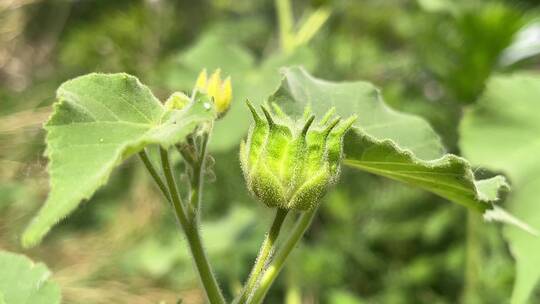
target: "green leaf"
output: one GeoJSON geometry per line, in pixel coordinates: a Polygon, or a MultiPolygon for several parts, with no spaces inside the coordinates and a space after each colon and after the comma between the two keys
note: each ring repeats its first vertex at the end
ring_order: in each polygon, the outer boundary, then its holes
{"type": "Polygon", "coordinates": [[[205,67],[210,73],[215,69],[220,68],[224,77],[231,76],[233,91],[233,101],[230,109],[224,117],[216,122],[210,144],[212,151],[224,151],[237,148],[241,140],[246,134],[250,124],[249,112],[245,105],[245,100],[248,99],[256,105],[261,104],[279,85],[280,81],[279,68],[286,65],[299,64],[310,66],[314,66],[314,55],[309,49],[300,48],[291,54],[276,53],[267,57],[261,62],[257,62],[253,54],[243,46],[233,43],[215,35],[210,34],[204,36],[191,47],[179,55],[174,62],[166,65],[163,78],[170,88],[178,89],[180,87],[190,91],[198,74],[205,67]]]}
{"type": "Polygon", "coordinates": [[[157,144],[167,147],[181,141],[201,123],[211,120],[215,115],[211,105],[200,102],[193,103],[181,111],[166,111],[159,101],[154,97],[149,89],[140,83],[137,78],[124,74],[89,74],[66,82],[61,85],[57,92],[58,101],[53,114],[45,126],[47,133],[47,147],[46,154],[50,160],[49,167],[51,189],[45,204],[23,234],[22,242],[24,246],[31,246],[39,242],[55,223],[66,216],[78,206],[81,201],[89,199],[98,188],[106,183],[113,169],[129,156],[140,151],[149,144],[157,144]]]}
{"type": "MultiPolygon", "coordinates": [[[[460,127],[461,137],[460,145],[464,154],[474,163],[507,174],[512,182],[513,191],[508,199],[509,208],[512,213],[540,229],[540,203],[538,199],[538,190],[540,186],[540,125],[539,99],[540,93],[540,74],[516,74],[511,76],[497,76],[490,80],[482,97],[473,108],[467,111],[460,127]]],[[[516,260],[517,274],[512,297],[512,303],[526,303],[529,296],[540,279],[540,254],[540,238],[530,235],[508,225],[504,230],[505,235],[510,244],[512,254],[516,260]]]]}
{"type": "Polygon", "coordinates": [[[11,304],[53,304],[60,303],[60,290],[57,284],[49,280],[51,273],[44,264],[40,263],[36,264],[24,256],[4,251],[0,251],[0,267],[1,271],[0,280],[0,303],[11,304]]]}
{"type": "Polygon", "coordinates": [[[464,158],[449,154],[444,154],[440,139],[426,121],[418,117],[398,112],[385,105],[379,91],[371,84],[364,82],[349,82],[337,83],[316,79],[300,68],[289,68],[284,71],[285,77],[279,90],[270,98],[270,102],[279,103],[289,115],[301,116],[305,107],[310,106],[315,115],[320,118],[330,108],[335,107],[336,113],[342,117],[347,117],[353,114],[358,115],[358,119],[344,141],[345,158],[343,163],[354,168],[390,178],[410,185],[416,186],[477,211],[484,212],[492,207],[490,203],[498,199],[498,190],[506,186],[502,177],[477,182],[469,164],[464,158]],[[484,188],[491,191],[481,192],[484,188]],[[477,186],[481,182],[481,187],[477,186]]]}

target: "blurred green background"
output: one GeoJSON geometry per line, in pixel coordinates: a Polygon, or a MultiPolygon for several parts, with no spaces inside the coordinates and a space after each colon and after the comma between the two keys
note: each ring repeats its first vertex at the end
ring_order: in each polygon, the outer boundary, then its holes
{"type": "MultiPolygon", "coordinates": [[[[232,75],[234,102],[230,115],[218,124],[212,142],[212,154],[216,162],[206,188],[203,224],[205,243],[225,292],[230,298],[242,285],[271,218],[271,213],[247,195],[238,161],[238,144],[250,122],[243,104],[245,98],[261,101],[279,84],[279,66],[302,65],[319,77],[334,80],[367,80],[380,87],[387,103],[397,109],[419,115],[428,120],[441,136],[449,152],[460,155],[458,125],[465,110],[476,102],[491,74],[537,69],[540,63],[537,1],[413,0],[313,0],[309,1],[231,0],[174,1],[170,0],[0,0],[0,248],[25,254],[48,265],[62,289],[63,303],[99,304],[104,303],[175,303],[180,296],[185,304],[204,302],[186,245],[178,233],[175,220],[136,157],[116,170],[108,185],[52,231],[43,244],[29,251],[19,246],[19,235],[46,197],[48,186],[42,124],[48,117],[56,88],[65,80],[89,72],[128,72],[138,77],[163,99],[175,90],[189,90],[201,68],[222,68],[224,75],[232,75]],[[289,12],[294,22],[288,28],[284,19],[289,12]],[[293,4],[290,12],[284,5],[293,4]]],[[[498,225],[478,225],[469,236],[465,209],[433,195],[370,174],[344,169],[340,185],[327,196],[303,244],[297,249],[270,294],[267,303],[508,303],[515,274],[512,257],[498,225]],[[465,284],[474,284],[473,295],[464,295],[465,284]],[[466,276],[472,266],[474,274],[466,276]]],[[[540,303],[538,290],[529,303],[540,303]]]]}

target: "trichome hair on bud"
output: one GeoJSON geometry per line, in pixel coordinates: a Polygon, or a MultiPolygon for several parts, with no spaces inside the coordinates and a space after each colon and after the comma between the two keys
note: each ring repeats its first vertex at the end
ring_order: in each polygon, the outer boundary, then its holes
{"type": "Polygon", "coordinates": [[[253,195],[267,206],[304,211],[313,208],[324,195],[329,187],[337,181],[339,174],[340,163],[342,155],[342,138],[355,121],[356,117],[349,118],[344,121],[335,115],[335,109],[331,109],[319,122],[315,124],[315,117],[307,107],[302,119],[296,121],[287,116],[277,104],[271,104],[272,110],[265,106],[261,106],[262,116],[250,102],[246,101],[254,121],[251,127],[246,140],[240,144],[240,158],[243,172],[248,188],[253,195]]]}

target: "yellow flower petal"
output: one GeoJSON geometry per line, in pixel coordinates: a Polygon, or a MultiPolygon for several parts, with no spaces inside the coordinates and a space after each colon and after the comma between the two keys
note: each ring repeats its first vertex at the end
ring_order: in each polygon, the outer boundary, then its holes
{"type": "Polygon", "coordinates": [[[220,117],[229,109],[232,98],[232,89],[231,78],[227,77],[223,82],[221,76],[221,71],[218,67],[208,78],[207,70],[203,69],[200,73],[196,81],[195,88],[198,91],[210,97],[214,102],[216,109],[218,113],[218,117],[220,117]]]}
{"type": "Polygon", "coordinates": [[[221,113],[227,111],[230,105],[232,98],[232,89],[231,78],[227,77],[223,83],[220,92],[219,97],[216,102],[216,106],[218,113],[221,113]]]}
{"type": "Polygon", "coordinates": [[[217,69],[210,77],[208,81],[206,89],[207,89],[207,94],[213,98],[216,99],[218,96],[221,82],[220,75],[220,69],[217,69]]]}
{"type": "Polygon", "coordinates": [[[203,69],[199,74],[197,79],[196,82],[195,87],[198,91],[202,91],[202,92],[206,91],[207,83],[207,73],[206,69],[203,69]]]}

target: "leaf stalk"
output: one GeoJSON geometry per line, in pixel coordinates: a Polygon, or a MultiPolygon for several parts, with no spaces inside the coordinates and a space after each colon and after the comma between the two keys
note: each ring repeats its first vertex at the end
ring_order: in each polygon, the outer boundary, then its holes
{"type": "Polygon", "coordinates": [[[296,223],[296,224],[288,238],[281,248],[279,249],[270,265],[266,269],[260,280],[259,284],[254,291],[252,296],[248,302],[250,304],[257,304],[261,303],[275,280],[282,269],[289,255],[301,239],[310,225],[315,215],[318,208],[318,204],[310,210],[302,213],[296,223]]]}
{"type": "MultiPolygon", "coordinates": [[[[206,292],[208,299],[211,304],[224,304],[226,303],[213,272],[204,249],[198,227],[197,217],[186,213],[181,197],[178,190],[169,159],[168,151],[160,146],[160,154],[163,171],[167,187],[153,166],[146,152],[142,151],[139,155],[145,166],[153,178],[163,194],[173,207],[176,218],[184,232],[202,284],[206,292]]],[[[200,193],[202,185],[202,171],[196,183],[197,187],[191,191],[200,193]]],[[[190,199],[200,200],[200,195],[191,195],[190,199]]]]}
{"type": "Polygon", "coordinates": [[[288,213],[287,209],[277,208],[274,219],[269,232],[267,233],[263,242],[255,263],[252,269],[244,289],[238,300],[238,304],[244,304],[248,300],[257,284],[271,255],[275,249],[275,245],[280,233],[282,225],[284,222],[288,213]]]}

